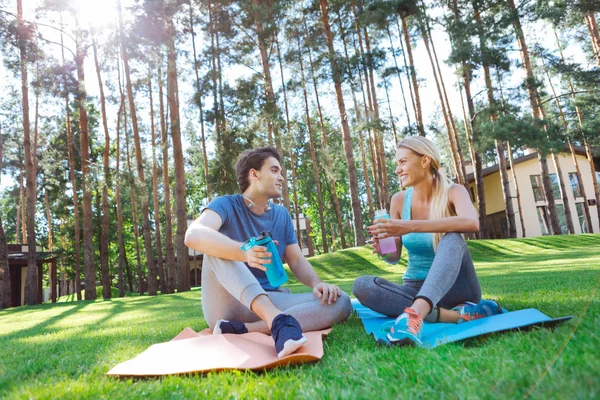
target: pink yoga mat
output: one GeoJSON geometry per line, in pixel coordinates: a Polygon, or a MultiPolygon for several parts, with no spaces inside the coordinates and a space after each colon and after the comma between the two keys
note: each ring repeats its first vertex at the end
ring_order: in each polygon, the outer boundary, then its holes
{"type": "Polygon", "coordinates": [[[279,359],[276,353],[273,340],[271,336],[259,333],[249,333],[240,335],[228,334],[213,336],[209,328],[197,333],[190,328],[186,328],[171,341],[153,345],[134,358],[119,364],[105,374],[109,376],[126,377],[149,377],[195,373],[205,373],[211,371],[234,370],[262,370],[282,366],[299,364],[318,361],[324,356],[323,337],[327,335],[331,329],[304,333],[308,340],[306,344],[299,348],[297,352],[279,359]]]}

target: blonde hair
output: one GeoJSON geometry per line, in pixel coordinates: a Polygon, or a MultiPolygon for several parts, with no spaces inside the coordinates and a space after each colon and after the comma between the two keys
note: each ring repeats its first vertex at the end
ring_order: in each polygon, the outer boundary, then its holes
{"type": "MultiPolygon", "coordinates": [[[[421,156],[428,156],[431,160],[430,165],[430,169],[433,176],[433,185],[429,215],[429,219],[434,220],[457,215],[449,200],[449,190],[452,183],[444,174],[440,173],[441,159],[438,150],[431,140],[421,136],[409,136],[404,139],[398,144],[397,148],[406,148],[421,156]]],[[[437,233],[432,233],[434,251],[445,233],[439,232],[437,233]]]]}

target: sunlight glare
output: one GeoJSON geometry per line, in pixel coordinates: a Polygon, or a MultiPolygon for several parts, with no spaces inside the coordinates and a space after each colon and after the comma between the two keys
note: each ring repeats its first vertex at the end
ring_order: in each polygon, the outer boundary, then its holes
{"type": "Polygon", "coordinates": [[[117,22],[117,0],[106,0],[102,1],[92,0],[71,0],[74,7],[76,9],[79,16],[79,22],[82,27],[91,27],[97,30],[108,26],[117,22]]]}

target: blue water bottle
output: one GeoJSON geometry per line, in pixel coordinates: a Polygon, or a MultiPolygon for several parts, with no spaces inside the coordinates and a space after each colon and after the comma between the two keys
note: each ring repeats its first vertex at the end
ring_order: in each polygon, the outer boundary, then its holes
{"type": "Polygon", "coordinates": [[[268,252],[272,254],[270,264],[263,264],[266,268],[266,275],[271,286],[276,287],[280,286],[288,281],[288,276],[284,268],[276,246],[272,239],[271,233],[263,231],[259,237],[253,237],[246,241],[241,247],[242,250],[248,250],[255,246],[262,246],[266,247],[268,252]]]}

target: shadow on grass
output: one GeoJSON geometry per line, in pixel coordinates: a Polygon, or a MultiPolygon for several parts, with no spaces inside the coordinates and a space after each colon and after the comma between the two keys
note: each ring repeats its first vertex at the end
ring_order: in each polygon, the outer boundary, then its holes
{"type": "MultiPolygon", "coordinates": [[[[8,334],[0,334],[0,338],[4,340],[10,340],[16,337],[27,337],[42,332],[55,323],[75,314],[91,304],[93,304],[93,301],[80,301],[82,302],[67,304],[68,303],[52,305],[52,308],[69,308],[61,313],[45,320],[31,327],[8,334]]],[[[22,310],[24,313],[18,316],[29,314],[38,311],[43,312],[48,307],[39,306],[33,306],[38,310],[22,310]]]]}
{"type": "MultiPolygon", "coordinates": [[[[517,268],[522,272],[529,269],[533,270],[537,270],[544,267],[551,268],[555,267],[559,268],[563,265],[567,266],[572,265],[574,260],[588,260],[587,264],[597,259],[597,252],[593,251],[587,252],[573,250],[575,251],[550,254],[543,254],[535,255],[535,259],[530,255],[505,256],[501,259],[493,259],[479,260],[475,262],[476,269],[481,268],[488,272],[495,271],[499,273],[503,273],[510,269],[517,268]],[[500,265],[496,267],[490,267],[488,263],[500,265]],[[545,265],[542,263],[548,263],[545,265]]],[[[577,266],[575,269],[579,269],[577,266]]]]}
{"type": "Polygon", "coordinates": [[[482,240],[471,240],[467,242],[472,256],[475,261],[484,261],[494,259],[504,259],[508,256],[530,256],[534,253],[540,253],[546,250],[568,251],[574,249],[600,247],[600,235],[590,234],[586,235],[563,235],[516,239],[482,240]]]}
{"type": "MultiPolygon", "coordinates": [[[[390,274],[390,271],[381,267],[385,261],[376,259],[372,257],[364,256],[356,252],[347,252],[342,251],[331,254],[326,261],[316,260],[311,260],[311,264],[317,269],[319,274],[325,275],[330,279],[347,279],[349,274],[355,276],[364,275],[371,275],[390,274]]],[[[397,265],[389,267],[401,269],[406,267],[406,259],[401,259],[397,265]]]]}

